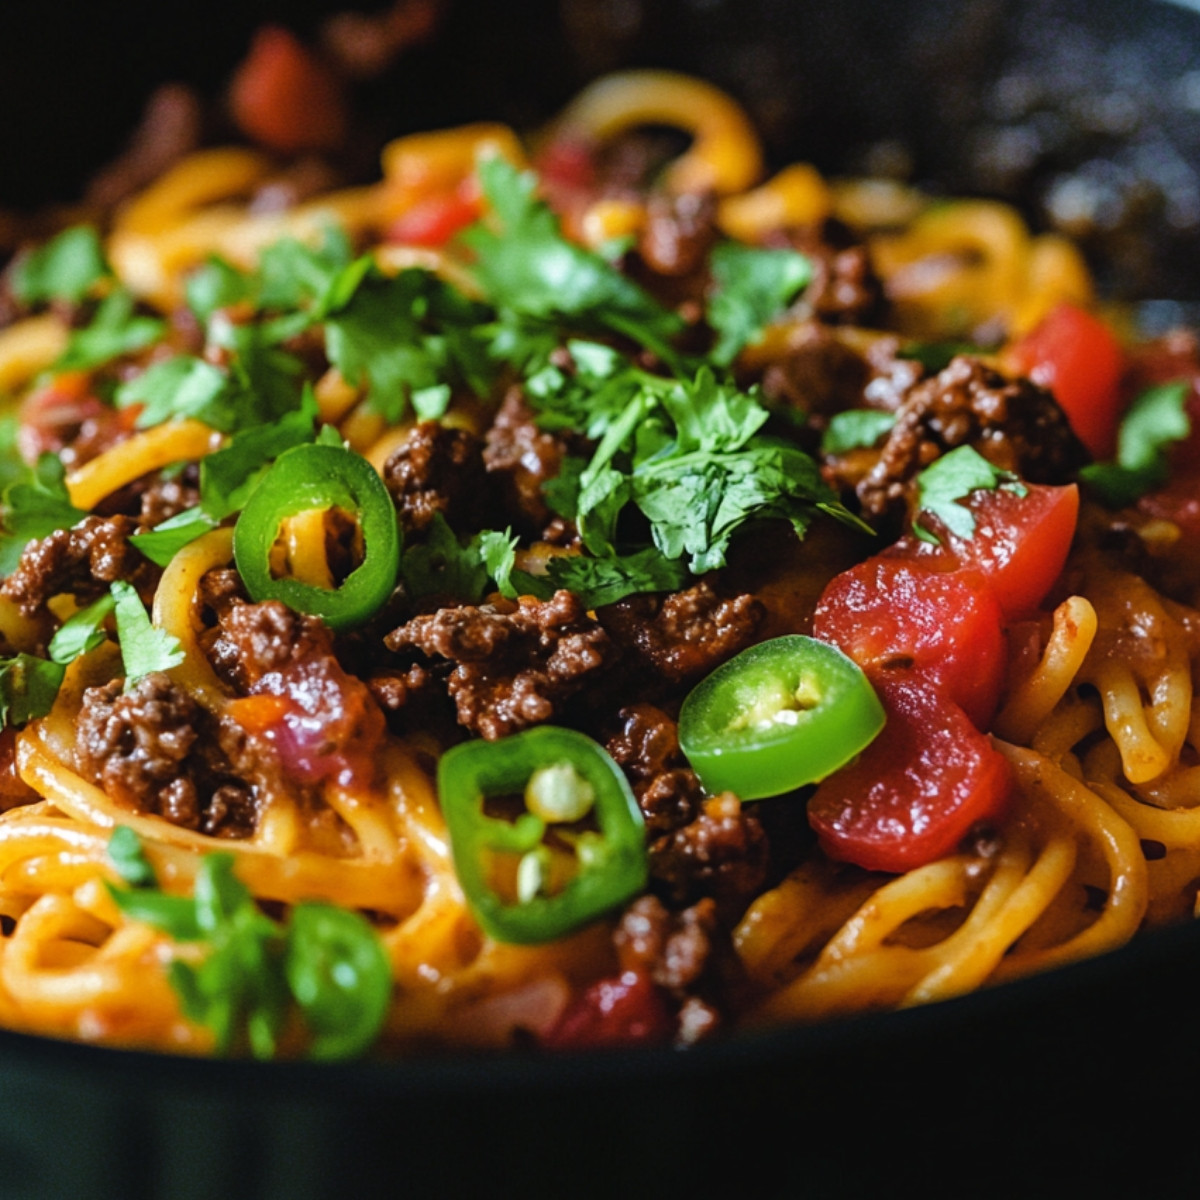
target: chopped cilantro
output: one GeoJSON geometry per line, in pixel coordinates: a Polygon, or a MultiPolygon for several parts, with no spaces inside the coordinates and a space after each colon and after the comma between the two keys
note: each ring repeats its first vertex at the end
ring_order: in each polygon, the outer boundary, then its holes
{"type": "Polygon", "coordinates": [[[174,418],[192,417],[221,431],[228,431],[235,427],[239,419],[234,386],[228,376],[214,365],[195,357],[181,355],[153,364],[145,371],[117,388],[114,399],[119,409],[140,403],[143,407],[137,418],[137,428],[147,428],[174,418]]]}
{"type": "MultiPolygon", "coordinates": [[[[921,513],[928,513],[938,518],[949,532],[963,539],[973,538],[975,529],[975,517],[968,508],[958,502],[977,490],[994,490],[1002,486],[1023,497],[1027,490],[1015,474],[995,466],[967,444],[946,453],[918,475],[918,507],[921,513]]],[[[923,542],[938,543],[938,537],[916,521],[912,530],[923,542]]]]}
{"type": "MultiPolygon", "coordinates": [[[[486,386],[488,377],[483,346],[470,323],[453,330],[453,321],[439,321],[448,305],[444,294],[449,287],[426,270],[408,269],[389,279],[376,274],[364,279],[346,304],[325,319],[326,350],[331,362],[352,385],[368,384],[370,406],[392,423],[403,418],[413,392],[428,393],[430,389],[461,381],[478,390],[486,386]]],[[[459,311],[451,307],[451,316],[469,323],[475,319],[475,310],[459,311]]]]}
{"type": "Polygon", "coordinates": [[[978,355],[991,353],[994,348],[980,346],[974,343],[958,340],[924,342],[915,341],[904,344],[898,352],[898,357],[915,361],[921,364],[928,373],[935,374],[946,368],[955,357],[966,354],[978,355]]]}
{"type": "Polygon", "coordinates": [[[134,831],[127,826],[117,826],[110,837],[107,848],[109,857],[118,874],[124,882],[134,887],[155,887],[157,882],[154,868],[146,856],[139,839],[134,831]]]}
{"type": "Polygon", "coordinates": [[[81,655],[90,652],[106,640],[106,635],[101,626],[114,608],[115,600],[111,593],[74,613],[56,632],[48,647],[50,659],[54,662],[65,665],[81,655]]]}
{"type": "Polygon", "coordinates": [[[538,579],[547,591],[563,588],[577,594],[588,609],[601,608],[637,593],[677,591],[689,583],[690,573],[682,562],[667,559],[653,546],[623,556],[592,557],[585,555],[557,555],[548,560],[546,575],[541,577],[525,576],[525,580],[538,579]]]}
{"type": "Polygon", "coordinates": [[[1169,476],[1168,452],[1171,446],[1187,438],[1192,430],[1187,406],[1191,391],[1188,381],[1180,380],[1149,388],[1138,395],[1128,409],[1119,428],[1116,461],[1090,464],[1081,470],[1080,475],[1108,507],[1118,508],[1132,503],[1142,495],[1164,484],[1169,476]]]}
{"type": "Polygon", "coordinates": [[[0,658],[0,726],[21,726],[30,720],[44,716],[50,711],[57,696],[65,671],[63,664],[24,653],[19,653],[11,658],[0,658]]]}
{"type": "Polygon", "coordinates": [[[188,276],[185,282],[185,296],[188,307],[203,323],[207,323],[218,310],[252,299],[254,295],[254,276],[239,270],[223,258],[213,255],[188,276]]]}
{"type": "Polygon", "coordinates": [[[723,367],[731,365],[742,349],[759,338],[767,325],[779,317],[812,278],[812,264],[808,257],[793,250],[751,247],[735,242],[725,242],[713,249],[710,261],[714,285],[708,304],[708,322],[719,335],[709,357],[715,365],[723,367]]]}
{"type": "Polygon", "coordinates": [[[89,324],[71,334],[66,349],[55,364],[57,370],[84,370],[100,366],[114,359],[141,350],[159,340],[165,328],[164,322],[157,318],[135,314],[135,297],[127,290],[118,286],[102,301],[89,324]]]}
{"type": "Polygon", "coordinates": [[[183,511],[160,523],[149,531],[134,535],[128,540],[139,552],[158,565],[165,567],[179,550],[217,526],[218,522],[201,507],[197,506],[183,511]]]}
{"type": "Polygon", "coordinates": [[[67,229],[20,260],[11,274],[11,286],[18,300],[24,304],[33,305],[56,299],[63,299],[76,304],[83,300],[101,280],[108,278],[111,272],[105,258],[98,233],[92,226],[81,225],[67,229]]]}
{"type": "Polygon", "coordinates": [[[872,409],[853,409],[840,412],[831,417],[821,443],[821,453],[825,455],[841,455],[858,448],[868,448],[874,446],[882,436],[892,429],[896,420],[895,414],[872,409]]]}
{"type": "Polygon", "coordinates": [[[492,213],[489,218],[468,228],[460,238],[474,256],[470,271],[488,300],[504,313],[540,321],[565,320],[577,322],[585,328],[604,328],[627,336],[671,362],[675,355],[668,342],[682,327],[682,321],[600,256],[564,238],[556,215],[535,195],[537,180],[532,172],[522,172],[498,156],[479,165],[479,177],[492,213]]]}
{"type": "Polygon", "coordinates": [[[153,672],[164,671],[180,664],[185,657],[177,639],[152,624],[144,606],[135,589],[125,581],[115,581],[109,586],[114,602],[114,613],[127,684],[131,684],[153,672]]]}
{"type": "Polygon", "coordinates": [[[483,595],[489,575],[482,558],[478,539],[462,544],[441,513],[436,513],[430,525],[425,541],[406,548],[401,560],[400,575],[410,596],[414,598],[429,596],[448,596],[460,601],[473,603],[483,595]]]}
{"type": "Polygon", "coordinates": [[[645,385],[610,425],[580,479],[578,523],[585,546],[600,559],[616,554],[618,522],[629,501],[649,520],[653,543],[667,560],[688,556],[688,568],[696,575],[723,566],[732,537],[751,520],[786,518],[801,537],[818,511],[860,528],[863,524],[839,503],[813,460],[794,445],[758,433],[769,414],[756,397],[715,381],[710,371],[701,370],[692,383],[677,382],[667,387],[645,385]]]}
{"type": "Polygon", "coordinates": [[[298,1007],[311,1036],[309,1055],[314,1058],[346,1058],[362,1053],[376,1039],[392,995],[390,962],[372,926],[360,915],[317,901],[294,905],[286,928],[262,913],[249,890],[234,874],[235,857],[225,852],[202,857],[191,898],[167,893],[156,888],[153,870],[132,831],[117,829],[109,842],[109,856],[130,888],[109,887],[110,896],[127,916],[151,924],[178,941],[203,944],[203,960],[197,965],[174,958],[168,973],[186,1016],[212,1030],[219,1053],[230,1053],[245,1045],[256,1059],[273,1058],[291,1005],[298,1007]]]}
{"type": "Polygon", "coordinates": [[[57,456],[47,453],[40,456],[36,465],[27,476],[10,485],[5,492],[3,507],[3,531],[0,535],[0,576],[8,576],[15,570],[25,546],[32,540],[42,538],[57,530],[72,527],[88,514],[71,504],[65,481],[65,467],[57,456]]]}

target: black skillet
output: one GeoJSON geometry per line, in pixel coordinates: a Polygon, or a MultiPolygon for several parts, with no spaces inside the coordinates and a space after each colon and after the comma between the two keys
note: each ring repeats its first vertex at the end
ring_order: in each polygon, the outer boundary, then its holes
{"type": "MultiPolygon", "coordinates": [[[[116,1200],[272,1200],[419,1195],[852,1197],[917,1193],[960,1197],[1191,1195],[1199,1181],[1192,1106],[1200,1054],[1200,926],[1149,935],[1116,954],[932,1007],[743,1037],[697,1048],[576,1056],[419,1057],[403,1063],[326,1066],[190,1061],[0,1034],[0,1197],[116,1200]]],[[[773,161],[807,158],[829,171],[894,170],[948,193],[982,191],[1012,199],[1041,227],[1064,222],[1114,265],[1102,277],[1112,292],[1141,300],[1149,324],[1186,313],[1200,273],[1200,16],[1162,0],[755,0],[449,4],[439,35],[365,96],[371,132],[379,136],[493,116],[527,127],[548,116],[588,78],[619,65],[665,65],[699,73],[731,89],[757,118],[773,161]]],[[[335,5],[306,3],[55,4],[7,0],[0,39],[0,205],[28,206],[78,195],[88,174],[118,150],[150,85],[175,78],[216,89],[263,19],[309,31],[335,5]]]]}

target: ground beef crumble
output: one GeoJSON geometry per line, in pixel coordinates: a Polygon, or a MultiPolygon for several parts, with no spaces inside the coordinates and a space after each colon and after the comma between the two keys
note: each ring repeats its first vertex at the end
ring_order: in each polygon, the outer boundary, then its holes
{"type": "Polygon", "coordinates": [[[385,637],[387,648],[408,657],[414,653],[434,664],[432,669],[455,704],[459,723],[491,741],[554,718],[568,701],[588,683],[598,677],[615,656],[609,637],[573,593],[561,589],[547,602],[524,596],[516,603],[450,607],[415,617],[385,637]]]}
{"type": "Polygon", "coordinates": [[[79,769],[119,802],[141,812],[156,813],[176,825],[220,836],[245,837],[253,832],[257,819],[257,801],[254,786],[237,776],[221,747],[222,737],[216,720],[163,672],[146,675],[125,692],[122,680],[86,690],[78,724],[79,769]]]}
{"type": "Polygon", "coordinates": [[[765,614],[762,605],[749,594],[722,598],[710,582],[704,579],[692,587],[676,593],[634,595],[597,611],[597,618],[623,652],[635,675],[676,687],[697,680],[751,643],[765,614]]]}
{"type": "Polygon", "coordinates": [[[875,518],[907,506],[915,476],[939,456],[962,445],[970,445],[997,467],[1014,471],[1030,482],[1059,484],[1069,481],[1090,457],[1051,394],[1026,378],[1009,379],[975,357],[957,356],[941,373],[914,386],[898,408],[896,423],[885,442],[877,462],[858,484],[857,493],[865,515],[875,518]]]}
{"type": "Polygon", "coordinates": [[[554,519],[544,495],[543,484],[559,476],[568,450],[566,442],[559,436],[540,429],[520,387],[514,386],[509,389],[485,437],[483,459],[487,472],[498,482],[507,517],[517,529],[537,537],[554,519]]]}
{"type": "Polygon", "coordinates": [[[16,568],[0,588],[0,594],[15,602],[24,614],[33,615],[53,596],[69,592],[81,603],[90,602],[106,592],[111,582],[127,580],[140,591],[150,586],[157,577],[157,569],[129,543],[128,538],[139,530],[133,518],[118,515],[109,517],[89,516],[70,529],[56,530],[43,538],[32,541],[26,546],[16,568]]]}
{"type": "Polygon", "coordinates": [[[385,483],[396,505],[404,529],[411,532],[425,531],[439,512],[454,528],[478,528],[484,521],[487,507],[488,483],[483,461],[481,440],[469,431],[444,426],[435,421],[424,421],[412,428],[386,461],[383,473],[385,483]]]}

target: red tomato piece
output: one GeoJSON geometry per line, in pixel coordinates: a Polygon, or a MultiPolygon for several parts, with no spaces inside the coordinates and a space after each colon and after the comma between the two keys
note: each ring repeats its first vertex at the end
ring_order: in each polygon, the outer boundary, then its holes
{"type": "Polygon", "coordinates": [[[874,682],[900,674],[909,674],[936,687],[965,710],[978,727],[984,727],[994,711],[1003,684],[1005,659],[1002,609],[978,571],[930,569],[899,557],[876,556],[834,577],[818,601],[814,615],[813,636],[836,645],[866,671],[874,682]]]}
{"type": "Polygon", "coordinates": [[[230,104],[234,121],[247,136],[267,148],[285,154],[332,148],[343,142],[347,123],[345,100],[335,76],[285,28],[265,25],[256,34],[247,58],[242,62],[231,83],[230,104]]]}
{"type": "Polygon", "coordinates": [[[1079,507],[1078,488],[1074,485],[1059,487],[1029,484],[1023,497],[1006,488],[976,491],[965,501],[977,520],[973,538],[963,539],[949,533],[933,519],[923,518],[942,538],[937,546],[909,534],[883,553],[886,557],[908,558],[934,570],[970,568],[979,572],[998,601],[1008,622],[1034,614],[1063,569],[1075,532],[1079,507]]]}
{"type": "Polygon", "coordinates": [[[543,1038],[543,1044],[550,1048],[564,1050],[585,1049],[656,1043],[667,1041],[673,1032],[674,1022],[663,995],[646,974],[638,971],[626,971],[618,976],[601,980],[585,990],[543,1038]]]}
{"type": "Polygon", "coordinates": [[[418,202],[393,221],[387,229],[386,240],[399,244],[427,247],[441,247],[462,229],[474,222],[480,215],[482,205],[478,196],[466,197],[456,191],[429,197],[418,202]]]}
{"type": "Polygon", "coordinates": [[[887,715],[887,725],[859,758],[823,781],[809,803],[808,818],[827,856],[872,870],[902,872],[921,866],[952,852],[976,823],[997,817],[1003,810],[1011,790],[1011,773],[1007,762],[958,707],[932,687],[911,678],[877,684],[887,715]]]}
{"type": "Polygon", "coordinates": [[[1051,312],[1038,326],[1011,347],[1007,356],[1011,366],[1051,391],[1064,411],[1073,430],[1097,459],[1110,459],[1115,452],[1117,428],[1120,411],[1120,387],[1124,364],[1123,350],[1111,330],[1095,316],[1070,304],[1062,304],[1051,312]]]}

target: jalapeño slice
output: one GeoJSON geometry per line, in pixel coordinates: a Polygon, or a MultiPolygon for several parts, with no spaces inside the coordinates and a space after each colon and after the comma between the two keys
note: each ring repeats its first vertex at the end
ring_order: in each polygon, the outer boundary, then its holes
{"type": "Polygon", "coordinates": [[[863,671],[836,647],[806,636],[787,635],[753,646],[714,671],[689,694],[682,707],[679,723],[679,743],[709,793],[732,791],[745,801],[773,796],[819,781],[850,761],[874,739],[886,722],[883,707],[863,671]]]}

